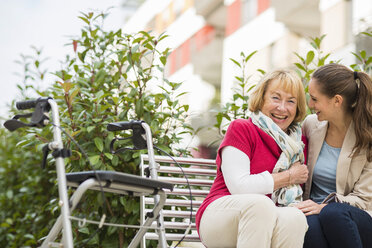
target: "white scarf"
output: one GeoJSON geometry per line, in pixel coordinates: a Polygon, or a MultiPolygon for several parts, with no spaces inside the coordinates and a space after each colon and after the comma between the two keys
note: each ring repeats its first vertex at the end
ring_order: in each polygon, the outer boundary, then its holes
{"type": "MultiPolygon", "coordinates": [[[[298,161],[302,163],[304,162],[304,156],[303,151],[304,145],[301,139],[302,134],[300,125],[297,123],[293,125],[289,128],[290,132],[290,135],[287,135],[278,125],[274,123],[272,119],[265,115],[260,111],[251,114],[251,118],[253,123],[272,137],[276,142],[280,148],[281,148],[282,152],[273,170],[273,173],[281,172],[289,169],[292,164],[298,161]]],[[[302,201],[302,188],[297,184],[293,184],[288,186],[275,190],[272,195],[272,200],[280,206],[287,206],[293,203],[297,203],[302,201]]]]}

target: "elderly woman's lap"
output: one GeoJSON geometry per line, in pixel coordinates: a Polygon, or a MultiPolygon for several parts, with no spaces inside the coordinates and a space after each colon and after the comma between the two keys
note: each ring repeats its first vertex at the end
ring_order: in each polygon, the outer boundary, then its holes
{"type": "Polygon", "coordinates": [[[201,220],[199,231],[203,243],[208,247],[289,247],[302,247],[303,242],[303,238],[307,229],[306,219],[302,212],[295,208],[289,207],[278,208],[267,196],[255,194],[242,194],[240,195],[231,195],[222,197],[210,204],[205,211],[201,220]]]}

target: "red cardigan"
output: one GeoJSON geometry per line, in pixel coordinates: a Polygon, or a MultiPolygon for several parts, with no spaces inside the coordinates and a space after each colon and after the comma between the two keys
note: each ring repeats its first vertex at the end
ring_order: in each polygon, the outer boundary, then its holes
{"type": "MultiPolygon", "coordinates": [[[[199,230],[200,221],[204,211],[210,203],[219,198],[226,195],[231,195],[226,186],[221,169],[221,149],[227,146],[232,146],[244,152],[250,158],[250,170],[251,174],[258,174],[262,172],[267,171],[271,173],[282,151],[276,143],[274,139],[258,127],[252,123],[251,119],[236,119],[229,126],[225,136],[218,150],[216,161],[217,167],[217,175],[209,193],[199,208],[196,215],[196,222],[197,230],[199,230]]],[[[307,146],[307,142],[303,135],[303,140],[305,144],[305,157],[307,154],[306,150],[307,146]]]]}

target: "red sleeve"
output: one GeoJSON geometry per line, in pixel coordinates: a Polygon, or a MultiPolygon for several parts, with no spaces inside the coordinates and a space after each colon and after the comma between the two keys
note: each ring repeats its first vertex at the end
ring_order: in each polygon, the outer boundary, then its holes
{"type": "Polygon", "coordinates": [[[251,158],[252,150],[251,130],[250,123],[246,120],[241,119],[237,119],[230,123],[224,138],[218,150],[216,161],[218,167],[220,168],[221,160],[221,152],[224,147],[228,146],[232,146],[240,150],[246,154],[249,158],[251,158]]]}

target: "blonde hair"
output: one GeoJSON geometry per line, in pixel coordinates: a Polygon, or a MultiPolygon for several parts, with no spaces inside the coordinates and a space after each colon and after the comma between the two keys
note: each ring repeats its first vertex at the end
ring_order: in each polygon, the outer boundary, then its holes
{"type": "Polygon", "coordinates": [[[266,74],[260,81],[256,86],[249,99],[249,110],[252,112],[260,111],[264,103],[264,96],[267,90],[269,84],[274,81],[277,81],[277,87],[287,92],[289,92],[296,97],[297,103],[296,115],[293,122],[301,122],[306,115],[306,100],[304,88],[300,78],[294,71],[286,70],[277,70],[266,74]]]}

